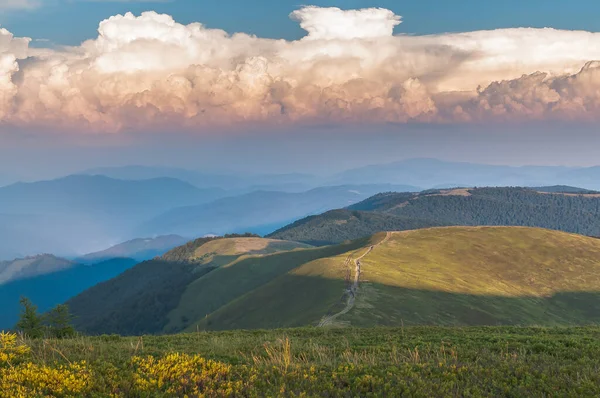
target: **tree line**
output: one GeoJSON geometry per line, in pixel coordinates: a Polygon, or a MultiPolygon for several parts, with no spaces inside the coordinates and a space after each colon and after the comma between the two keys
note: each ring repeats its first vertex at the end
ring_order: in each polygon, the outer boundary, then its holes
{"type": "Polygon", "coordinates": [[[20,299],[21,310],[20,317],[15,327],[16,330],[25,336],[32,339],[45,338],[55,338],[59,339],[68,338],[75,336],[76,332],[72,322],[73,317],[70,313],[68,306],[64,304],[57,305],[45,314],[40,314],[37,307],[25,296],[20,299]]]}

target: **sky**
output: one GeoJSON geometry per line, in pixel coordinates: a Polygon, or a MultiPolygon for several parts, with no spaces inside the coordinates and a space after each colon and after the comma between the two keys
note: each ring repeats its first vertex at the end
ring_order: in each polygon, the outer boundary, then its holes
{"type": "Polygon", "coordinates": [[[600,45],[600,3],[592,1],[409,1],[315,1],[308,4],[288,1],[196,0],[150,1],[55,0],[0,0],[0,173],[33,178],[99,166],[147,163],[202,168],[230,168],[235,170],[324,171],[417,156],[500,164],[559,164],[588,166],[598,164],[598,123],[600,115],[600,45]]]}

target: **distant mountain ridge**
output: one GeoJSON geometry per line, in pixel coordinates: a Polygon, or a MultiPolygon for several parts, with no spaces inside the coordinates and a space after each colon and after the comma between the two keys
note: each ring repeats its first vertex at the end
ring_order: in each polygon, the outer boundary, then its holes
{"type": "Polygon", "coordinates": [[[114,258],[130,258],[139,261],[147,260],[162,255],[173,248],[182,245],[189,240],[177,235],[168,235],[166,236],[160,236],[153,238],[140,238],[128,241],[98,252],[88,254],[77,258],[76,261],[85,264],[94,263],[107,260],[114,258]]]}
{"type": "Polygon", "coordinates": [[[200,189],[179,180],[168,178],[162,178],[139,181],[118,180],[102,176],[89,176],[77,175],[54,180],[29,183],[19,183],[0,188],[0,221],[4,221],[0,226],[0,234],[6,239],[0,243],[0,259],[46,252],[68,255],[78,252],[92,251],[99,247],[106,247],[107,243],[116,239],[125,240],[135,237],[135,228],[141,223],[163,212],[175,207],[205,203],[220,197],[225,193],[219,189],[200,189]]]}
{"type": "Polygon", "coordinates": [[[588,167],[542,166],[515,166],[493,165],[462,162],[445,161],[437,159],[419,158],[413,158],[385,164],[378,164],[351,169],[337,174],[329,178],[327,184],[366,183],[378,183],[405,184],[421,186],[425,189],[430,188],[449,187],[459,182],[461,186],[528,186],[535,187],[559,185],[579,186],[587,189],[600,190],[600,166],[588,167]]]}
{"type": "Polygon", "coordinates": [[[411,186],[384,184],[367,184],[363,185],[351,185],[322,187],[299,193],[259,191],[239,196],[223,198],[206,204],[172,209],[141,226],[138,235],[149,235],[159,233],[169,233],[187,236],[200,236],[208,234],[222,235],[228,233],[239,233],[248,231],[261,234],[267,233],[299,218],[340,207],[344,207],[365,199],[375,193],[395,189],[407,190],[416,188],[411,186]]]}
{"type": "Polygon", "coordinates": [[[30,278],[63,270],[74,267],[77,263],[49,254],[43,254],[41,255],[31,256],[10,261],[0,261],[0,285],[16,280],[30,278]]]}

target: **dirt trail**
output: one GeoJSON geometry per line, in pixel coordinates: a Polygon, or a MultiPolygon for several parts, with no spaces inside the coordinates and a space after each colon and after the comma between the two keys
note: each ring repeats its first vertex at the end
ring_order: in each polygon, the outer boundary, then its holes
{"type": "Polygon", "coordinates": [[[361,271],[361,260],[370,253],[371,253],[374,248],[386,242],[391,236],[391,232],[386,232],[386,237],[378,243],[369,247],[365,253],[353,260],[355,265],[355,270],[353,283],[347,288],[345,293],[348,297],[345,308],[341,311],[332,315],[323,317],[323,319],[319,322],[318,327],[324,327],[330,325],[339,317],[349,312],[354,306],[359,286],[361,271]]]}

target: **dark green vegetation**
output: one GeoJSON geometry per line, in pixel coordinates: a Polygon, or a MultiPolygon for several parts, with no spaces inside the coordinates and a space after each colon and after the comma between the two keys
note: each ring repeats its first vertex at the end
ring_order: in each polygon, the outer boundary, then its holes
{"type": "Polygon", "coordinates": [[[355,239],[381,231],[383,226],[392,226],[386,230],[403,230],[419,228],[419,226],[454,225],[497,225],[541,227],[592,236],[600,236],[600,195],[590,194],[585,195],[553,193],[543,193],[524,188],[476,188],[472,189],[432,190],[416,194],[410,193],[382,193],[351,206],[347,209],[306,218],[272,233],[269,238],[328,244],[341,242],[347,239],[355,239]],[[375,213],[377,216],[359,213],[355,211],[375,213]]]}
{"type": "Polygon", "coordinates": [[[529,188],[535,191],[541,192],[552,193],[560,193],[581,194],[596,194],[600,193],[600,192],[571,186],[561,185],[553,185],[555,186],[535,187],[529,188]]]}
{"type": "Polygon", "coordinates": [[[20,316],[15,328],[20,333],[30,339],[35,339],[44,337],[57,339],[70,338],[75,336],[76,332],[72,324],[72,316],[67,305],[63,304],[58,304],[45,314],[39,314],[37,306],[32,303],[27,297],[20,298],[21,310],[20,316]]]}
{"type": "Polygon", "coordinates": [[[172,333],[183,331],[296,327],[321,324],[329,326],[468,325],[586,325],[600,322],[600,239],[536,228],[498,227],[443,227],[391,233],[380,233],[366,238],[318,248],[306,248],[290,242],[250,237],[219,239],[205,238],[176,249],[159,259],[142,263],[114,279],[94,287],[69,301],[78,329],[87,333],[151,334],[172,333]],[[354,258],[361,261],[359,289],[350,301],[348,289],[356,274],[354,258]]]}
{"type": "Polygon", "coordinates": [[[39,306],[40,312],[45,312],[54,306],[65,302],[70,298],[99,283],[115,277],[136,264],[136,260],[128,259],[114,259],[89,266],[85,265],[76,265],[64,270],[28,278],[13,281],[0,285],[0,302],[2,306],[0,313],[0,329],[7,329],[13,327],[17,321],[19,312],[19,300],[21,296],[26,296],[39,306]]]}
{"type": "Polygon", "coordinates": [[[398,231],[440,226],[445,224],[429,220],[372,212],[342,209],[327,212],[320,215],[311,216],[293,223],[267,236],[277,239],[293,240],[310,244],[316,246],[330,245],[371,235],[380,231],[398,231]]]}
{"type": "MultiPolygon", "coordinates": [[[[403,328],[339,329],[299,329],[266,331],[204,332],[161,337],[125,338],[114,336],[87,337],[57,341],[33,341],[31,360],[37,363],[55,365],[85,360],[94,375],[90,395],[106,396],[112,393],[131,397],[148,396],[137,391],[133,375],[140,370],[132,364],[132,356],[160,358],[174,352],[200,356],[228,365],[219,378],[204,373],[204,367],[193,368],[189,371],[205,374],[207,381],[199,387],[209,396],[216,396],[215,390],[231,385],[235,392],[232,396],[320,396],[347,397],[351,396],[478,397],[600,396],[600,374],[597,370],[597,360],[600,355],[600,331],[597,327],[575,328],[538,328],[493,327],[471,328],[407,327],[403,328]]],[[[153,390],[152,396],[167,397],[166,388],[192,388],[181,378],[153,390]]]]}

